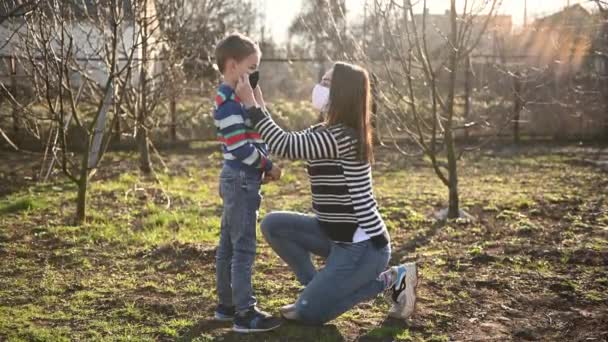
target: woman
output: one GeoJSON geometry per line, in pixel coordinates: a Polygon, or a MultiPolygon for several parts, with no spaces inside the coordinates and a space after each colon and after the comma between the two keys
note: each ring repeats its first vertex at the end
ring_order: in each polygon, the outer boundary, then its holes
{"type": "Polygon", "coordinates": [[[274,154],[287,158],[307,160],[312,193],[314,216],[288,212],[275,212],[267,215],[260,226],[264,236],[272,248],[292,269],[300,283],[305,286],[296,302],[280,309],[283,318],[311,324],[322,324],[337,317],[357,304],[370,299],[385,291],[390,291],[389,301],[392,305],[389,315],[393,317],[406,318],[413,314],[416,296],[417,277],[415,263],[410,263],[386,269],[391,251],[389,234],[379,212],[373,193],[371,167],[373,157],[369,102],[370,90],[368,73],[360,67],[344,63],[336,63],[313,92],[313,103],[327,112],[327,121],[301,132],[286,132],[275,123],[266,110],[259,86],[252,90],[247,77],[243,75],[235,91],[251,117],[253,123],[274,154]],[[311,260],[311,252],[326,259],[325,267],[317,271],[311,260]]]}

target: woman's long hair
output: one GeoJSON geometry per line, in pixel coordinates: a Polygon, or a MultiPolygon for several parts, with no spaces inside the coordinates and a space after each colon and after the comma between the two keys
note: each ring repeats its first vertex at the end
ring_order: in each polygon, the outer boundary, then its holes
{"type": "Polygon", "coordinates": [[[359,157],[362,161],[373,162],[373,145],[371,119],[370,104],[370,83],[368,73],[366,70],[358,66],[341,62],[334,63],[330,92],[329,107],[327,117],[327,123],[329,126],[338,124],[342,124],[351,128],[357,132],[359,148],[358,149],[359,157]]]}

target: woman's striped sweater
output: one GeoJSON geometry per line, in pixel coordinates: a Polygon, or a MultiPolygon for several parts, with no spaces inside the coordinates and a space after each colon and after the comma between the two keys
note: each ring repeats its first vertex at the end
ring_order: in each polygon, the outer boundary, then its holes
{"type": "Polygon", "coordinates": [[[378,206],[373,194],[371,165],[367,162],[358,160],[356,133],[353,129],[342,125],[328,127],[317,125],[300,132],[286,132],[274,122],[268,113],[257,107],[253,107],[248,110],[254,126],[268,145],[272,154],[291,159],[303,159],[308,161],[307,167],[311,185],[313,211],[324,230],[332,240],[340,242],[352,242],[354,235],[358,228],[362,229],[379,248],[385,246],[390,240],[385,224],[378,210],[378,206]]]}

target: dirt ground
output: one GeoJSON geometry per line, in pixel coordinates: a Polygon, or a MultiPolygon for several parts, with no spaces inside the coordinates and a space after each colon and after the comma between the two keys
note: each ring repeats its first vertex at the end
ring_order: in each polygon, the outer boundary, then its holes
{"type": "MultiPolygon", "coordinates": [[[[275,332],[244,336],[233,333],[228,325],[210,320],[215,304],[214,257],[222,206],[216,194],[221,157],[214,147],[162,152],[167,169],[158,171],[154,177],[141,176],[136,170],[136,155],[124,152],[110,153],[91,183],[87,224],[77,227],[70,224],[74,211],[75,187],[59,174],[52,174],[49,183],[38,183],[41,155],[0,152],[0,341],[116,340],[123,341],[451,341],[608,341],[608,173],[584,160],[608,157],[608,150],[570,146],[556,148],[494,149],[466,155],[460,163],[461,205],[474,219],[439,223],[431,217],[446,204],[447,193],[424,160],[405,157],[393,151],[382,151],[374,168],[375,193],[393,240],[392,264],[413,260],[419,263],[421,277],[416,315],[406,322],[386,319],[387,305],[381,297],[362,304],[321,328],[286,323],[275,332]]],[[[278,308],[295,300],[299,289],[295,277],[258,234],[259,245],[254,278],[255,292],[262,308],[275,314],[278,308]]],[[[303,162],[281,161],[286,173],[282,181],[264,186],[261,215],[274,210],[310,211],[310,195],[303,162]]]]}

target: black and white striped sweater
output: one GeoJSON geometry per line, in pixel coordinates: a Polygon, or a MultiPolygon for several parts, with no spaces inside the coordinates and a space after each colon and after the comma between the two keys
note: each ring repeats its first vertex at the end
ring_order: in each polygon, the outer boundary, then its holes
{"type": "Polygon", "coordinates": [[[248,109],[254,125],[268,145],[272,153],[285,158],[306,160],[311,186],[313,211],[327,235],[334,241],[343,242],[352,242],[355,233],[359,227],[369,236],[376,246],[383,247],[388,244],[390,239],[384,222],[380,214],[373,194],[371,166],[368,162],[359,160],[357,150],[357,138],[354,130],[343,125],[328,127],[317,125],[300,132],[286,132],[273,121],[269,114],[256,107],[248,109]]]}

